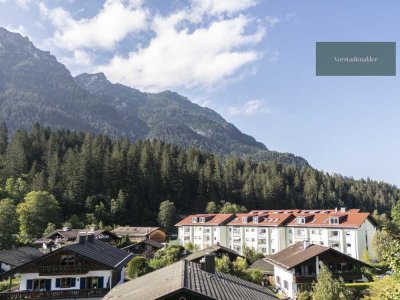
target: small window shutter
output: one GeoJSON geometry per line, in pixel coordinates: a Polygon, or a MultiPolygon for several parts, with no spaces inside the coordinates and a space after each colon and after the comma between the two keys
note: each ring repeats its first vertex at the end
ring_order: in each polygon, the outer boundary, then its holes
{"type": "Polygon", "coordinates": [[[98,277],[98,288],[103,288],[104,281],[104,277],[98,277]]]}
{"type": "Polygon", "coordinates": [[[58,288],[60,288],[61,284],[61,280],[62,279],[58,278],[56,280],[56,285],[54,285],[58,288]]]}
{"type": "Polygon", "coordinates": [[[51,279],[46,279],[45,284],[45,289],[47,290],[51,290],[51,279]]]}
{"type": "Polygon", "coordinates": [[[33,282],[33,280],[27,280],[27,290],[32,290],[33,282]]]}
{"type": "Polygon", "coordinates": [[[86,287],[86,278],[85,277],[81,277],[80,280],[80,289],[85,289],[86,287]]]}
{"type": "Polygon", "coordinates": [[[71,278],[71,287],[75,287],[76,283],[76,278],[71,278]]]}

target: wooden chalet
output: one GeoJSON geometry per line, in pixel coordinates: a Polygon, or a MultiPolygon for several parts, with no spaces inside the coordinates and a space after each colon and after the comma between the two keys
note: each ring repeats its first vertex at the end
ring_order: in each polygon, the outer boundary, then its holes
{"type": "Polygon", "coordinates": [[[150,240],[155,241],[159,243],[165,243],[167,240],[167,232],[163,229],[159,227],[119,227],[115,229],[112,232],[121,238],[127,236],[131,242],[135,243],[140,242],[146,240],[150,240]]]}
{"type": "Polygon", "coordinates": [[[50,251],[70,244],[77,243],[79,240],[80,235],[93,234],[95,238],[99,240],[110,244],[111,245],[117,245],[120,239],[118,236],[110,231],[102,229],[97,230],[79,229],[70,229],[65,227],[61,229],[57,229],[50,233],[35,241],[34,244],[35,246],[40,247],[44,250],[50,251]]]}
{"type": "Polygon", "coordinates": [[[17,299],[46,299],[89,298],[101,298],[115,286],[124,282],[125,266],[133,256],[132,254],[114,247],[106,243],[96,239],[93,234],[85,235],[80,235],[78,243],[71,244],[48,253],[19,266],[1,275],[2,279],[9,278],[11,287],[14,274],[19,273],[21,278],[19,289],[0,293],[0,300],[17,299]]]}

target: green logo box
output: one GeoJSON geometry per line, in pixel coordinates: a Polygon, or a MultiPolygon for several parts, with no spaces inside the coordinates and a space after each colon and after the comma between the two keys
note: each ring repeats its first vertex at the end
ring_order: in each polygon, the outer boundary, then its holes
{"type": "Polygon", "coordinates": [[[316,42],[316,76],[396,76],[396,42],[316,42]]]}

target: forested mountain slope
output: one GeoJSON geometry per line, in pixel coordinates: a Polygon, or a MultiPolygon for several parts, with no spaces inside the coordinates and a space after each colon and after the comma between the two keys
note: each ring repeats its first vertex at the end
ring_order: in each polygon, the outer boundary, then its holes
{"type": "Polygon", "coordinates": [[[17,204],[23,201],[24,195],[31,190],[40,191],[47,191],[54,195],[62,209],[62,216],[60,223],[75,215],[83,222],[89,224],[100,221],[104,224],[156,225],[158,209],[161,202],[168,199],[175,203],[178,214],[198,213],[204,211],[208,202],[224,200],[243,205],[249,209],[308,208],[332,208],[342,206],[370,211],[377,209],[381,212],[387,212],[400,197],[400,190],[396,187],[385,183],[368,180],[356,180],[338,175],[329,175],[307,166],[303,167],[274,163],[254,163],[234,157],[228,158],[222,162],[215,156],[192,149],[182,150],[176,146],[156,140],[139,141],[132,143],[127,139],[112,141],[108,136],[44,129],[36,124],[32,131],[18,130],[7,147],[7,135],[4,125],[0,129],[0,156],[1,166],[0,173],[1,199],[12,198],[17,204]]]}
{"type": "Polygon", "coordinates": [[[212,152],[221,155],[236,155],[259,161],[267,161],[274,160],[278,162],[301,165],[308,165],[305,160],[292,154],[270,151],[261,143],[240,131],[211,109],[200,107],[177,93],[166,91],[159,93],[144,93],[122,85],[110,83],[103,74],[83,74],[73,78],[68,70],[49,53],[37,49],[27,38],[0,28],[0,121],[5,121],[11,133],[20,128],[30,129],[34,122],[57,129],[65,129],[106,134],[113,138],[126,137],[133,141],[140,139],[157,139],[180,146],[186,149],[192,146],[203,151],[212,152]]]}

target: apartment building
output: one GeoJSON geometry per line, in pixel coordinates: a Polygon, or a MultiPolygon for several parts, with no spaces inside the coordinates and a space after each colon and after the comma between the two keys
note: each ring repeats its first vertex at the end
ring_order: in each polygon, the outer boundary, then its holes
{"type": "Polygon", "coordinates": [[[234,218],[234,214],[195,214],[187,217],[174,226],[178,226],[178,238],[181,244],[183,245],[189,242],[193,243],[199,250],[206,248],[214,244],[218,243],[224,246],[228,246],[228,236],[227,232],[228,230],[227,223],[234,218]]]}
{"type": "Polygon", "coordinates": [[[307,240],[314,244],[330,247],[354,258],[361,259],[364,251],[368,251],[371,257],[375,257],[372,245],[372,239],[376,231],[377,225],[369,213],[364,213],[357,209],[342,209],[304,210],[254,210],[244,214],[219,214],[193,215],[186,218],[177,224],[178,230],[178,237],[181,243],[191,242],[201,249],[217,242],[242,254],[244,246],[255,249],[266,255],[274,254],[298,242],[307,240]]]}

